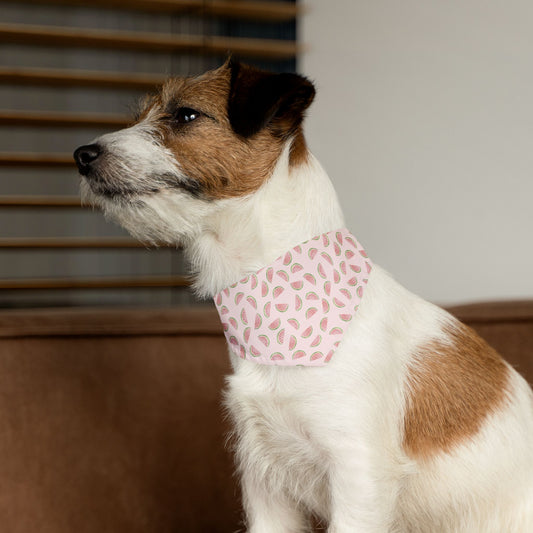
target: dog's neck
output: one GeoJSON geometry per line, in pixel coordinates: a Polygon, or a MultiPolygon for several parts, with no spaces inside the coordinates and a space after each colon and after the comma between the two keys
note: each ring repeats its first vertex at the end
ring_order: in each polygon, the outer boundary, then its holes
{"type": "Polygon", "coordinates": [[[200,235],[189,243],[185,249],[195,275],[194,287],[201,297],[211,297],[229,285],[273,261],[285,251],[316,235],[343,227],[344,220],[336,194],[326,173],[314,156],[309,153],[307,158],[297,166],[289,163],[289,145],[283,151],[269,180],[255,193],[249,197],[221,201],[214,215],[208,218],[200,235]]]}

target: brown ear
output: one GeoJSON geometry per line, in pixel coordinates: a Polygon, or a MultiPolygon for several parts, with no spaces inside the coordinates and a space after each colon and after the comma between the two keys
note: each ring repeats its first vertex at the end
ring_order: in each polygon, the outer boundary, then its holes
{"type": "Polygon", "coordinates": [[[231,81],[228,105],[228,115],[232,129],[238,134],[244,137],[249,137],[270,125],[275,134],[285,137],[292,135],[296,130],[304,118],[304,112],[314,99],[315,91],[313,84],[304,77],[291,73],[278,74],[262,71],[246,65],[230,60],[227,67],[231,69],[231,81]]]}

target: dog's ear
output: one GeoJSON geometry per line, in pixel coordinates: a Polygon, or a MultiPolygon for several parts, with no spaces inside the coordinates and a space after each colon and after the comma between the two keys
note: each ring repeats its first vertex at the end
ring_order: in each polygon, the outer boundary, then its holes
{"type": "Polygon", "coordinates": [[[290,73],[278,74],[267,72],[242,64],[230,59],[226,66],[231,70],[231,77],[228,107],[228,116],[232,129],[238,134],[244,137],[250,137],[267,126],[271,127],[274,133],[286,137],[291,136],[303,120],[305,111],[313,100],[315,93],[314,85],[304,77],[290,73]]]}

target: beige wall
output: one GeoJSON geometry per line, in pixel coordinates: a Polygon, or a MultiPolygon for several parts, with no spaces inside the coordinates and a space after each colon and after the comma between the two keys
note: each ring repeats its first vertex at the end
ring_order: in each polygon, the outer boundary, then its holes
{"type": "Polygon", "coordinates": [[[447,2],[435,0],[303,0],[308,10],[300,29],[300,39],[309,45],[309,52],[303,56],[298,68],[316,82],[319,94],[307,121],[308,142],[335,182],[350,227],[378,262],[410,289],[431,300],[442,303],[492,299],[533,297],[533,5],[529,0],[454,0],[447,2]]]}

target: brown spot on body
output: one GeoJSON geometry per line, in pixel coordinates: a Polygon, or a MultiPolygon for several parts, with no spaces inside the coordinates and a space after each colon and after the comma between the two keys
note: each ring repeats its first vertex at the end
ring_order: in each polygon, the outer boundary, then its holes
{"type": "Polygon", "coordinates": [[[409,455],[421,458],[427,458],[439,452],[448,452],[478,432],[487,416],[499,409],[505,402],[509,371],[503,359],[472,330],[466,326],[460,324],[449,331],[449,342],[435,340],[419,348],[407,377],[407,393],[403,445],[409,455]]]}

